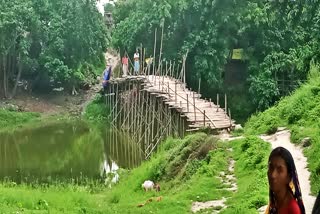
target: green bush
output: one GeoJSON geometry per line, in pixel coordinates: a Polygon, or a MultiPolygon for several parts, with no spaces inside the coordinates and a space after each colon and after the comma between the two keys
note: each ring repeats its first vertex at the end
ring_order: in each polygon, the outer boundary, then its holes
{"type": "Polygon", "coordinates": [[[284,123],[279,116],[279,114],[274,107],[271,108],[262,113],[258,113],[258,114],[253,116],[249,119],[245,125],[244,129],[246,134],[259,134],[263,133],[272,134],[276,132],[277,128],[283,125],[284,123]]]}

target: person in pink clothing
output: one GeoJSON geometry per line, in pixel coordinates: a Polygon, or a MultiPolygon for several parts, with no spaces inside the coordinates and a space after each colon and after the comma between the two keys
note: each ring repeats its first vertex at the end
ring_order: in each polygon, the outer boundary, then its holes
{"type": "Polygon", "coordinates": [[[122,65],[123,73],[123,77],[127,76],[128,72],[128,57],[126,53],[122,58],[122,65]]]}
{"type": "Polygon", "coordinates": [[[290,152],[286,149],[282,147],[278,147],[273,149],[269,157],[268,164],[268,168],[269,194],[269,205],[266,211],[266,214],[305,214],[305,210],[303,202],[299,183],[298,176],[295,165],[294,160],[290,152]]]}

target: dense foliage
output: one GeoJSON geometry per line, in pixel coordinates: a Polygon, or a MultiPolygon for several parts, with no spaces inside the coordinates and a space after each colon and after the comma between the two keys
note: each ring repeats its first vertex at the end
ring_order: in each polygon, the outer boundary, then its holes
{"type": "Polygon", "coordinates": [[[94,68],[103,65],[104,61],[103,53],[106,49],[107,45],[107,33],[102,17],[98,12],[95,5],[96,1],[92,0],[79,1],[75,0],[68,1],[58,0],[51,1],[45,0],[9,1],[1,0],[0,19],[0,96],[10,97],[14,95],[17,87],[18,81],[22,76],[25,79],[29,80],[29,88],[37,84],[46,86],[51,82],[61,82],[65,85],[76,85],[80,82],[89,81],[90,77],[94,78],[94,68]],[[8,90],[13,88],[12,93],[8,90]]]}
{"type": "MultiPolygon", "coordinates": [[[[204,0],[199,1],[183,0],[158,0],[154,1],[146,0],[137,1],[131,0],[118,0],[113,11],[116,26],[113,32],[112,44],[131,53],[142,43],[147,50],[147,56],[153,55],[154,29],[158,28],[158,44],[157,53],[159,53],[161,32],[161,26],[164,26],[164,45],[163,58],[172,59],[179,57],[189,51],[187,62],[187,82],[193,88],[197,88],[198,79],[206,80],[202,83],[203,92],[214,98],[216,92],[222,91],[236,93],[233,99],[238,102],[237,95],[246,100],[236,104],[247,108],[246,102],[250,103],[251,107],[263,109],[271,105],[283,95],[289,92],[297,85],[299,80],[305,80],[311,59],[319,60],[319,40],[318,35],[320,15],[319,2],[315,0],[283,1],[245,1],[223,0],[210,1],[204,0]],[[247,76],[241,86],[226,84],[225,79],[227,65],[235,62],[231,58],[231,51],[238,48],[244,49],[244,59],[241,63],[245,65],[247,71],[242,74],[247,76]]],[[[241,111],[237,106],[233,106],[237,111],[241,111]]]]}

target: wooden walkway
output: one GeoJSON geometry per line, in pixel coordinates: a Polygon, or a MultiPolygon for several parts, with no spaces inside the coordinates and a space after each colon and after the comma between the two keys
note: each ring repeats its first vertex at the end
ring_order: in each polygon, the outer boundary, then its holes
{"type": "MultiPolygon", "coordinates": [[[[143,82],[144,86],[144,90],[158,97],[161,97],[164,103],[170,106],[169,107],[174,109],[187,119],[186,120],[189,122],[189,130],[196,130],[200,128],[205,127],[212,129],[225,129],[230,128],[234,126],[234,122],[231,118],[226,107],[222,108],[217,104],[205,99],[201,99],[201,94],[199,94],[186,88],[186,85],[180,81],[171,77],[166,76],[143,75],[139,76],[130,76],[119,78],[110,79],[110,83],[117,83],[129,81],[139,81],[143,82]]],[[[226,104],[227,100],[226,97],[224,97],[226,104]]],[[[219,97],[216,98],[219,100],[219,97]]]]}

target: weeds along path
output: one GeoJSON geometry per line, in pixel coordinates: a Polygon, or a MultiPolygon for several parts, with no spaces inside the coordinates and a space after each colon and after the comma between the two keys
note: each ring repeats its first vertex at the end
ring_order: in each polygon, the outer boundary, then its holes
{"type": "Polygon", "coordinates": [[[302,196],[306,211],[306,213],[311,213],[315,201],[315,197],[310,195],[310,182],[309,180],[310,176],[310,172],[308,171],[307,164],[307,159],[303,154],[303,153],[302,149],[298,146],[297,146],[290,142],[290,131],[288,130],[284,130],[276,133],[272,135],[268,136],[265,135],[261,136],[261,139],[272,144],[272,148],[277,148],[275,147],[281,146],[289,150],[292,155],[294,159],[299,179],[301,191],[302,191],[302,196]]]}
{"type": "MultiPolygon", "coordinates": [[[[223,188],[220,190],[226,190],[231,192],[235,192],[239,189],[236,182],[236,178],[234,174],[235,161],[231,158],[229,158],[228,163],[229,161],[228,169],[225,171],[221,171],[217,177],[221,182],[223,184],[223,188]]],[[[200,210],[213,208],[213,213],[218,213],[227,207],[225,203],[226,202],[228,198],[224,197],[220,198],[222,199],[203,202],[193,202],[191,209],[192,212],[195,213],[199,212],[200,210]]],[[[224,141],[229,141],[241,138],[243,137],[235,137],[237,138],[232,137],[228,134],[224,134],[220,135],[219,138],[224,141]]],[[[232,148],[231,148],[227,150],[229,151],[228,152],[232,153],[232,148]]]]}
{"type": "MultiPolygon", "coordinates": [[[[221,182],[223,185],[223,189],[222,187],[221,191],[227,190],[228,191],[235,192],[237,191],[237,187],[236,180],[234,173],[234,169],[235,161],[231,158],[228,160],[229,164],[227,171],[221,171],[217,177],[221,182]]],[[[193,202],[191,209],[193,213],[196,213],[204,209],[208,209],[213,208],[213,212],[214,214],[218,213],[227,207],[225,204],[228,198],[224,197],[220,198],[222,199],[203,202],[193,202]]],[[[228,152],[232,152],[231,148],[228,152]]]]}

